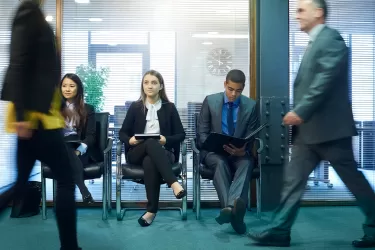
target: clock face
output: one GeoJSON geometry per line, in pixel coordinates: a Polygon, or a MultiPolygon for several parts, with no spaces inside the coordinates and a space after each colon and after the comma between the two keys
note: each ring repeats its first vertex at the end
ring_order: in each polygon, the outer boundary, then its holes
{"type": "Polygon", "coordinates": [[[232,68],[232,56],[228,50],[220,48],[219,48],[211,50],[207,56],[207,68],[209,72],[213,75],[220,76],[226,75],[232,68]]]}

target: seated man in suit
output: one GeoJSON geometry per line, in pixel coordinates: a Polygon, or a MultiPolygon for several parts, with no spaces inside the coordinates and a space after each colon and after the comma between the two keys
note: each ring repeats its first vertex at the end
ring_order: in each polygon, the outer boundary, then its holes
{"type": "Polygon", "coordinates": [[[242,95],[246,78],[243,72],[239,70],[231,70],[227,75],[224,84],[225,91],[207,96],[202,105],[197,128],[197,143],[201,150],[201,162],[209,168],[215,169],[213,183],[218,194],[222,209],[216,220],[219,224],[230,223],[235,231],[240,234],[246,233],[246,226],[243,221],[244,216],[246,212],[246,206],[248,198],[249,185],[251,178],[251,174],[254,167],[254,160],[251,153],[252,141],[240,148],[237,148],[232,145],[223,145],[225,151],[228,152],[229,156],[220,155],[213,152],[204,151],[203,144],[211,132],[221,133],[236,137],[243,138],[247,136],[258,127],[258,116],[256,108],[256,102],[248,97],[242,95]]]}

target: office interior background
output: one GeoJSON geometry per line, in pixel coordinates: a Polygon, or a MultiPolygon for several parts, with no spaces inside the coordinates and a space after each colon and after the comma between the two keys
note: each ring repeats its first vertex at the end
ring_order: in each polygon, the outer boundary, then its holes
{"type": "MultiPolygon", "coordinates": [[[[247,77],[246,85],[243,95],[250,96],[250,89],[255,83],[251,82],[250,62],[254,56],[250,48],[251,34],[250,16],[251,6],[248,0],[157,0],[114,0],[110,1],[96,0],[64,0],[62,6],[62,25],[61,34],[62,56],[62,74],[78,72],[81,77],[105,79],[99,88],[104,91],[93,91],[99,86],[86,87],[87,101],[94,102],[99,110],[110,113],[110,134],[117,142],[119,130],[130,102],[137,100],[140,94],[142,73],[150,69],[155,69],[163,75],[168,96],[176,105],[186,132],[186,139],[194,137],[193,113],[199,111],[200,104],[206,95],[222,91],[226,73],[216,71],[212,62],[219,53],[229,56],[228,66],[244,71],[247,77]]],[[[358,166],[373,186],[375,182],[375,120],[374,97],[375,75],[375,0],[356,0],[354,5],[352,0],[329,1],[329,12],[328,24],[340,31],[350,50],[350,79],[352,107],[360,136],[354,138],[354,151],[358,166]]],[[[349,202],[355,200],[326,161],[319,166],[314,172],[303,197],[303,201],[330,201],[349,202]],[[320,180],[314,182],[314,176],[320,180]]],[[[0,102],[0,189],[5,188],[14,181],[16,176],[15,159],[16,136],[4,132],[6,103],[0,102]]],[[[295,18],[296,0],[290,0],[289,55],[290,104],[293,104],[293,82],[308,41],[308,36],[300,31],[295,18]]],[[[13,14],[19,2],[12,0],[0,0],[0,79],[3,79],[8,62],[8,55],[10,39],[10,26],[13,14]]],[[[122,201],[142,201],[146,199],[144,186],[130,181],[123,181],[122,201]]],[[[217,196],[211,181],[201,180],[201,201],[217,201],[217,196]]],[[[47,21],[56,29],[56,0],[47,0],[44,9],[47,21]]],[[[101,202],[102,195],[101,180],[87,181],[88,188],[96,201],[101,202]]],[[[188,144],[188,200],[192,201],[192,169],[191,148],[188,144]]],[[[165,186],[161,190],[160,199],[164,201],[174,200],[173,193],[165,186]]],[[[34,168],[31,179],[40,181],[40,162],[34,168]]],[[[47,179],[47,200],[52,200],[52,181],[47,179]]],[[[113,151],[112,165],[115,169],[115,155],[113,151]]],[[[112,192],[114,202],[116,192],[112,192]]],[[[273,46],[278,46],[276,39],[273,46]]],[[[81,196],[77,195],[78,202],[81,196]]]]}

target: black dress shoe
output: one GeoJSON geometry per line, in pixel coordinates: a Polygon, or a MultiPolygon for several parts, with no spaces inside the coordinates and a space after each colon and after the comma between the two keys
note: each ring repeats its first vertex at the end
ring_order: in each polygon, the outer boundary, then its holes
{"type": "Polygon", "coordinates": [[[261,233],[255,233],[253,232],[248,234],[248,237],[257,243],[257,245],[266,246],[268,246],[289,247],[291,239],[289,234],[275,234],[269,231],[265,231],[261,233]]]}
{"type": "Polygon", "coordinates": [[[245,201],[240,198],[239,198],[235,200],[233,209],[232,214],[231,224],[233,228],[238,234],[242,234],[246,233],[246,226],[244,222],[244,218],[246,211],[246,206],[245,201]]]}
{"type": "Polygon", "coordinates": [[[141,225],[139,226],[146,227],[150,226],[153,222],[156,216],[156,213],[154,216],[151,222],[150,223],[143,218],[143,216],[148,212],[146,212],[138,219],[138,223],[141,225]]]}
{"type": "Polygon", "coordinates": [[[187,195],[187,191],[186,190],[182,190],[176,195],[175,196],[177,199],[181,199],[187,195]]]}
{"type": "Polygon", "coordinates": [[[354,240],[352,243],[353,246],[357,248],[370,248],[375,247],[375,237],[371,236],[369,236],[365,235],[364,237],[358,240],[354,240]]]}
{"type": "Polygon", "coordinates": [[[230,207],[225,207],[227,208],[223,208],[220,212],[219,216],[218,216],[214,219],[218,222],[217,223],[221,225],[225,223],[229,223],[231,222],[232,214],[232,208],[230,207]]]}

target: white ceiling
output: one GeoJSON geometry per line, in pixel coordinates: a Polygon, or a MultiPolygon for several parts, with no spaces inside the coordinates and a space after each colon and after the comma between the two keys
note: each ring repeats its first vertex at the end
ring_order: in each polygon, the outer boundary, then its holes
{"type": "MultiPolygon", "coordinates": [[[[230,1],[226,0],[93,0],[88,4],[78,4],[73,0],[63,0],[63,28],[68,29],[101,30],[145,30],[149,31],[158,30],[168,30],[194,32],[204,32],[215,31],[229,33],[247,33],[248,29],[248,22],[249,4],[248,0],[234,0],[230,1]],[[90,22],[88,18],[101,18],[102,22],[90,22]]],[[[12,17],[14,11],[18,4],[17,0],[0,0],[0,21],[9,23],[12,17]]],[[[44,8],[45,14],[53,16],[55,23],[56,13],[56,4],[55,0],[46,0],[44,8]]]]}
{"type": "MultiPolygon", "coordinates": [[[[110,0],[106,1],[102,0],[91,0],[91,4],[77,4],[72,0],[65,0],[63,7],[64,28],[68,28],[98,30],[108,29],[121,30],[164,30],[187,31],[195,32],[198,31],[246,31],[248,30],[248,0],[237,0],[229,2],[228,0],[127,0],[110,0]],[[102,22],[91,22],[87,20],[90,18],[99,18],[103,20],[102,22]]],[[[53,11],[53,5],[50,11],[47,6],[46,12],[53,11]]]]}

